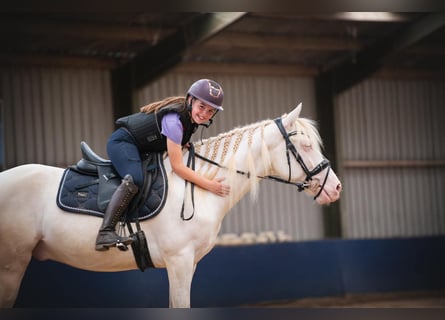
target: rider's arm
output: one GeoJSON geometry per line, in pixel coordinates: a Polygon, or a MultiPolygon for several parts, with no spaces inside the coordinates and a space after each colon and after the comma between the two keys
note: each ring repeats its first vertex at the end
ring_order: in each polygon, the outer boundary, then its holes
{"type": "Polygon", "coordinates": [[[182,149],[181,145],[176,143],[167,137],[167,150],[173,172],[185,180],[195,184],[200,187],[204,189],[208,190],[220,196],[228,195],[229,191],[229,187],[221,183],[225,178],[216,178],[212,180],[205,177],[197,173],[193,170],[185,165],[183,161],[183,156],[182,149]]]}

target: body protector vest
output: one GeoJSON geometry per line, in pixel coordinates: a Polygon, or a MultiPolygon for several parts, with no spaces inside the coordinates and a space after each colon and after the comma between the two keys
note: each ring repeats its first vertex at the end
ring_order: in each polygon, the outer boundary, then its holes
{"type": "Polygon", "coordinates": [[[161,134],[161,122],[163,117],[166,113],[173,112],[178,113],[184,130],[181,145],[184,145],[189,142],[192,135],[197,130],[197,125],[192,122],[190,112],[187,107],[185,109],[182,103],[177,103],[168,105],[156,112],[147,113],[143,112],[136,113],[125,117],[119,118],[115,123],[120,127],[125,127],[131,134],[135,140],[140,152],[163,151],[167,151],[167,140],[165,136],[161,134]]]}

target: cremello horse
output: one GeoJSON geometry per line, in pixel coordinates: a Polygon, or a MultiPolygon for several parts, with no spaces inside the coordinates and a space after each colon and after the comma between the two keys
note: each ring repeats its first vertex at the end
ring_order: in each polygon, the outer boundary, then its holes
{"type": "MultiPolygon", "coordinates": [[[[195,170],[209,177],[224,177],[231,186],[231,196],[220,197],[199,188],[195,188],[194,216],[191,220],[181,219],[180,214],[185,195],[190,198],[183,180],[173,174],[168,161],[164,161],[168,174],[169,192],[167,201],[162,211],[154,218],[140,222],[146,235],[150,253],[155,267],[168,269],[170,307],[190,307],[190,294],[192,279],[197,264],[214,246],[222,221],[230,209],[249,191],[255,193],[258,182],[265,177],[274,177],[286,182],[305,182],[297,185],[307,193],[316,197],[316,202],[322,205],[336,201],[340,197],[341,183],[320,152],[320,138],[311,121],[299,117],[301,104],[290,113],[279,118],[283,125],[282,133],[274,120],[267,120],[233,130],[203,141],[195,146],[197,154],[210,158],[214,163],[198,158],[195,170]]],[[[36,164],[29,164],[16,167],[0,173],[0,307],[13,307],[24,274],[32,257],[39,260],[54,260],[77,268],[94,271],[117,271],[138,269],[131,250],[123,252],[114,248],[104,252],[95,251],[95,239],[102,219],[86,215],[67,213],[58,208],[56,201],[57,190],[64,169],[36,164]]],[[[188,155],[188,150],[184,151],[184,161],[188,155]]],[[[190,214],[191,201],[187,201],[190,214]]]]}

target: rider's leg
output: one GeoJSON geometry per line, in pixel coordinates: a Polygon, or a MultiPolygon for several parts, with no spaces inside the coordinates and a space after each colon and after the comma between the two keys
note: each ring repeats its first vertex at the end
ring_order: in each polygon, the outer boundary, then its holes
{"type": "Polygon", "coordinates": [[[140,157],[138,149],[133,142],[133,139],[126,130],[120,128],[112,133],[108,142],[107,147],[108,156],[114,167],[121,177],[125,177],[122,183],[114,193],[105,213],[103,222],[96,240],[96,250],[107,250],[109,246],[114,246],[118,240],[126,244],[132,243],[129,237],[121,238],[115,233],[115,227],[125,210],[136,193],[142,187],[143,179],[142,163],[140,157]]]}
{"type": "Polygon", "coordinates": [[[144,175],[140,153],[128,131],[120,128],[111,135],[107,145],[107,150],[108,156],[114,167],[121,177],[123,177],[129,173],[132,177],[134,182],[141,190],[144,180],[144,175]]]}
{"type": "Polygon", "coordinates": [[[131,243],[132,239],[128,237],[122,237],[116,234],[115,229],[116,225],[131,201],[138,191],[138,187],[133,182],[131,175],[126,175],[122,181],[121,185],[115,191],[108,205],[104,216],[102,225],[97,236],[96,243],[96,250],[101,251],[106,250],[110,247],[114,246],[119,242],[127,245],[131,243]]]}

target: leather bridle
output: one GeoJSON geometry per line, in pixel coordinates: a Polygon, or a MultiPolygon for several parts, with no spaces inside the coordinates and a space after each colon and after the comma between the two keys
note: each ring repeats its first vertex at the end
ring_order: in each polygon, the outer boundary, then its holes
{"type": "Polygon", "coordinates": [[[298,162],[305,173],[306,177],[303,183],[297,183],[298,191],[302,191],[310,186],[310,182],[314,176],[318,174],[322,171],[327,168],[326,174],[320,189],[313,199],[316,200],[321,193],[325,186],[331,168],[330,163],[327,159],[323,159],[320,163],[311,170],[309,170],[303,159],[290,139],[291,136],[298,134],[298,131],[295,131],[288,133],[283,126],[281,117],[274,120],[285,141],[286,145],[286,154],[289,172],[287,181],[277,177],[267,176],[268,179],[272,179],[281,182],[291,184],[292,168],[290,161],[290,153],[293,155],[294,159],[298,162]]]}
{"type": "MultiPolygon", "coordinates": [[[[314,176],[318,174],[322,171],[327,168],[327,172],[318,192],[313,199],[316,200],[323,190],[325,186],[331,168],[330,163],[327,159],[323,159],[320,163],[311,170],[309,170],[303,159],[290,139],[290,137],[299,133],[299,131],[287,132],[284,127],[281,118],[274,119],[274,121],[283,137],[286,145],[286,154],[289,171],[288,178],[287,180],[274,176],[258,176],[256,178],[273,180],[281,183],[290,184],[296,186],[299,192],[304,191],[305,189],[310,187],[310,182],[314,176]],[[291,182],[292,172],[292,168],[290,160],[290,153],[301,167],[306,175],[304,182],[291,182]]],[[[227,168],[214,161],[194,152],[194,148],[193,144],[190,144],[189,152],[189,159],[191,159],[195,156],[220,168],[228,169],[227,168]]],[[[246,175],[250,179],[250,173],[245,171],[237,170],[238,174],[246,175]]]]}

